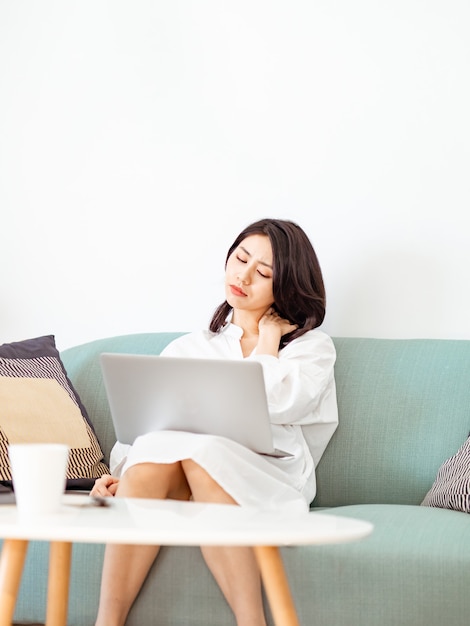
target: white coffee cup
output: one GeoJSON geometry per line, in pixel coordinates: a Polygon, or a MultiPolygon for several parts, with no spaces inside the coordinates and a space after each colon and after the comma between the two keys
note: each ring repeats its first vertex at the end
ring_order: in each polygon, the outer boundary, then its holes
{"type": "Polygon", "coordinates": [[[47,515],[59,512],[65,487],[66,472],[69,450],[67,445],[53,443],[19,443],[10,444],[8,448],[12,473],[13,486],[18,512],[21,517],[36,515],[47,515]]]}

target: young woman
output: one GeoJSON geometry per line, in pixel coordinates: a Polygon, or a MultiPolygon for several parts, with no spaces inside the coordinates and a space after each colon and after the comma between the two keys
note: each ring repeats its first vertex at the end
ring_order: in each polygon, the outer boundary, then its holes
{"type": "MultiPolygon", "coordinates": [[[[106,475],[96,481],[92,495],[175,499],[269,507],[298,507],[306,511],[316,492],[315,467],[338,423],[334,377],[335,350],[331,339],[316,328],[323,322],[325,311],[325,293],[321,270],[314,250],[304,231],[292,221],[263,219],[245,228],[229,249],[225,269],[225,301],[215,311],[209,330],[183,335],[164,349],[164,355],[257,360],[262,364],[268,399],[275,447],[288,452],[292,455],[279,458],[260,455],[226,438],[174,431],[152,433],[139,437],[131,447],[116,443],[111,456],[112,475],[106,475]]],[[[251,548],[202,547],[203,556],[234,614],[238,626],[265,626],[260,576],[251,548]]],[[[106,548],[99,609],[96,626],[115,626],[124,624],[129,611],[158,552],[159,547],[111,545],[106,548]]]]}

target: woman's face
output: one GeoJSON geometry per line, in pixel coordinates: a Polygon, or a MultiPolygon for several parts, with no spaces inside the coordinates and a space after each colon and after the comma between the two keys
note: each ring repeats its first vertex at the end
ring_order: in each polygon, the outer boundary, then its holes
{"type": "Polygon", "coordinates": [[[270,241],[267,236],[255,234],[247,237],[241,243],[232,253],[227,262],[225,276],[225,285],[226,301],[235,309],[252,312],[260,317],[274,304],[273,289],[273,255],[270,241]]]}

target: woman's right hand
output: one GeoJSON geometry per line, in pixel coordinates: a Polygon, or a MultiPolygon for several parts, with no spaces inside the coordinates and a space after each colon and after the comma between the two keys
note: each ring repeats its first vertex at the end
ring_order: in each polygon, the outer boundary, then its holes
{"type": "Polygon", "coordinates": [[[110,475],[106,474],[95,480],[95,484],[90,493],[91,496],[96,496],[105,497],[114,496],[116,493],[119,481],[119,479],[110,475]]]}

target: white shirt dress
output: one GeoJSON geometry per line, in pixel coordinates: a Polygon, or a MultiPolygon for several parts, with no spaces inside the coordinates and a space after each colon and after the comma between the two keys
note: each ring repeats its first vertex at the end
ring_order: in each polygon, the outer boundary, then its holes
{"type": "MultiPolygon", "coordinates": [[[[297,507],[302,510],[307,509],[316,494],[315,469],[338,423],[338,416],[334,376],[335,350],[331,337],[315,328],[290,343],[280,351],[278,357],[252,354],[247,359],[258,361],[262,364],[275,447],[289,452],[292,456],[278,458],[258,454],[231,440],[218,436],[172,431],[154,432],[138,437],[132,446],[116,443],[111,453],[110,465],[113,475],[120,476],[132,465],[146,462],[171,463],[190,458],[202,466],[223,489],[240,505],[266,508],[277,507],[297,507]]],[[[217,335],[207,330],[184,335],[171,342],[161,355],[181,357],[243,359],[240,341],[243,329],[229,322],[217,335]]]]}

